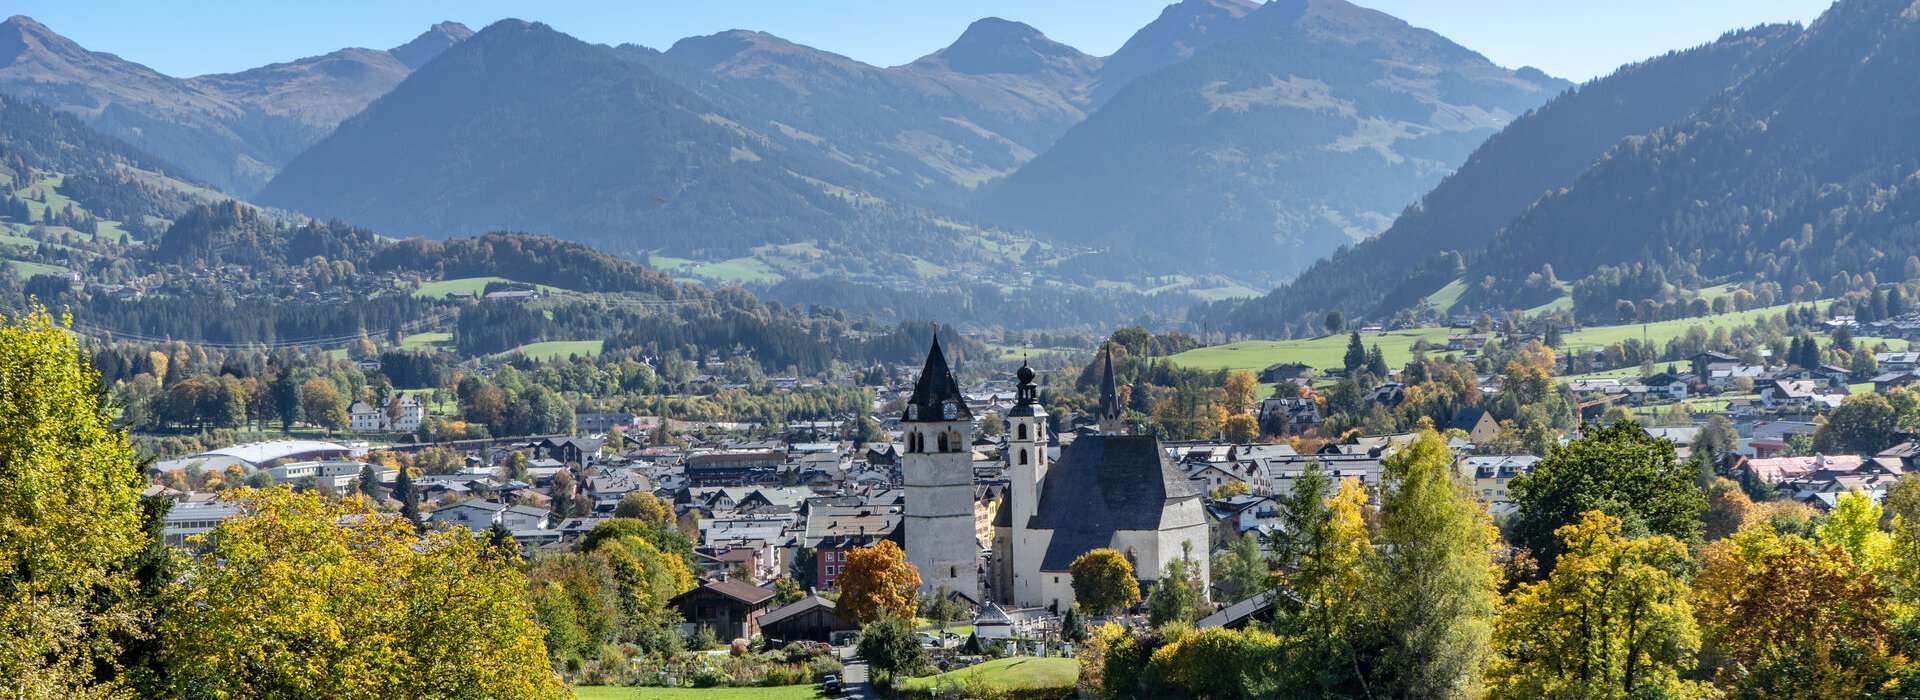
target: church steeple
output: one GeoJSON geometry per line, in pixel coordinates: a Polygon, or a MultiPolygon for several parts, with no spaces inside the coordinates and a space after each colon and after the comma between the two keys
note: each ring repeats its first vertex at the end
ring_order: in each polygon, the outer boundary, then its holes
{"type": "Polygon", "coordinates": [[[903,422],[939,422],[972,421],[972,416],[956,380],[948,364],[936,335],[903,417],[903,422]]]}
{"type": "Polygon", "coordinates": [[[1106,435],[1119,435],[1125,430],[1121,421],[1122,409],[1114,376],[1113,358],[1111,344],[1104,348],[1104,365],[1100,393],[1098,421],[1099,419],[1099,433],[1106,435]]]}

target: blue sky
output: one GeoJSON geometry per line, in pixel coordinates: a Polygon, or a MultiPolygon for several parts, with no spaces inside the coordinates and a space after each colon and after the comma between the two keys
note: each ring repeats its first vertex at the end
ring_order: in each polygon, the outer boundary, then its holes
{"type": "MultiPolygon", "coordinates": [[[[233,71],[352,46],[387,48],[405,42],[434,22],[451,18],[477,29],[509,16],[543,22],[596,44],[631,42],[664,49],[678,38],[738,28],[758,29],[883,66],[902,64],[950,43],[973,19],[993,15],[1026,22],[1090,54],[1107,55],[1120,46],[1131,33],[1157,16],[1168,0],[663,0],[532,2],[489,0],[333,0],[326,2],[239,0],[12,0],[5,12],[29,15],[91,49],[112,52],[176,76],[233,71]]],[[[1831,0],[1362,0],[1356,4],[1379,9],[1440,33],[1509,67],[1532,65],[1575,81],[1602,75],[1621,64],[1711,40],[1726,30],[1779,21],[1810,22],[1831,0]]]]}

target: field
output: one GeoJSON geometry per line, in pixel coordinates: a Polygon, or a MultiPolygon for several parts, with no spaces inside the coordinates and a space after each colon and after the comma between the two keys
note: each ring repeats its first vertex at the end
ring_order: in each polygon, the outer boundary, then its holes
{"type": "MultiPolygon", "coordinates": [[[[1318,369],[1342,367],[1349,337],[1345,333],[1316,338],[1282,341],[1247,341],[1196,349],[1175,355],[1170,359],[1180,367],[1198,369],[1247,369],[1257,371],[1280,362],[1302,362],[1318,369]]],[[[1444,345],[1448,335],[1458,332],[1447,328],[1425,328],[1412,330],[1362,335],[1362,341],[1370,347],[1378,342],[1389,365],[1399,368],[1412,359],[1411,346],[1421,340],[1444,345]]]]}
{"type": "Polygon", "coordinates": [[[550,341],[533,343],[521,346],[515,350],[530,358],[541,359],[563,359],[574,355],[589,356],[598,355],[603,347],[604,340],[585,340],[583,341],[550,341]]]}
{"type": "MultiPolygon", "coordinates": [[[[414,296],[423,298],[436,299],[444,298],[447,294],[464,292],[478,297],[489,282],[518,282],[504,277],[484,277],[458,278],[425,283],[414,292],[414,296]]],[[[535,285],[544,295],[564,291],[557,288],[545,285],[535,285]]]]}
{"type": "Polygon", "coordinates": [[[661,269],[675,274],[725,282],[768,284],[776,283],[785,278],[765,261],[752,257],[744,257],[715,262],[705,262],[673,257],[654,255],[648,261],[661,269]]]}
{"type": "Polygon", "coordinates": [[[825,697],[814,684],[789,686],[737,688],[730,687],[697,689],[683,688],[600,686],[576,686],[573,690],[577,700],[805,700],[825,697]]]}
{"type": "MultiPolygon", "coordinates": [[[[1664,346],[1668,340],[1680,337],[1692,326],[1703,326],[1710,334],[1715,327],[1734,327],[1750,324],[1755,320],[1784,312],[1788,305],[1777,305],[1724,314],[1694,318],[1677,319],[1646,324],[1644,328],[1644,336],[1657,346],[1664,346]]],[[[1568,348],[1597,347],[1643,337],[1643,327],[1639,324],[1587,327],[1563,336],[1568,348]]]]}
{"type": "MultiPolygon", "coordinates": [[[[1281,341],[1245,341],[1193,350],[1169,358],[1181,367],[1201,369],[1247,369],[1256,371],[1280,362],[1302,362],[1321,370],[1343,366],[1347,340],[1345,333],[1316,338],[1281,341]]],[[[1683,336],[1691,326],[1702,326],[1710,332],[1717,327],[1737,327],[1785,311],[1786,304],[1710,316],[1640,324],[1587,327],[1564,335],[1565,349],[1592,348],[1644,337],[1657,347],[1663,348],[1668,341],[1683,336]]],[[[1412,357],[1411,346],[1421,339],[1433,344],[1444,344],[1447,335],[1466,331],[1443,328],[1423,328],[1379,334],[1362,334],[1362,340],[1370,347],[1376,343],[1380,345],[1390,367],[1401,367],[1412,357]]],[[[1612,371],[1579,376],[1637,376],[1637,369],[1630,369],[1624,374],[1612,371]]],[[[1895,340],[1886,342],[1895,350],[1903,349],[1905,342],[1895,340]]],[[[1870,345],[1881,340],[1862,337],[1856,341],[1870,345]]]]}
{"type": "Polygon", "coordinates": [[[20,277],[29,277],[33,275],[44,273],[57,273],[68,272],[65,268],[34,262],[15,260],[6,260],[5,263],[13,267],[20,277]]]}
{"type": "Polygon", "coordinates": [[[452,334],[448,332],[423,332],[404,337],[401,342],[401,348],[411,350],[417,350],[432,349],[436,347],[450,345],[452,341],[452,334]]]}
{"type": "Polygon", "coordinates": [[[980,679],[996,687],[1006,689],[1058,688],[1067,690],[1075,684],[1079,671],[1079,662],[1072,659],[1060,658],[1012,657],[985,662],[971,667],[933,676],[909,679],[904,683],[910,689],[925,689],[945,684],[962,685],[974,679],[980,679]]]}

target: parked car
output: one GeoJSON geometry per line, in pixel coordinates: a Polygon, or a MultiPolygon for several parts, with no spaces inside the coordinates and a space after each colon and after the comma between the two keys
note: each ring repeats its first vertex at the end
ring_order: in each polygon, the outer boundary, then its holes
{"type": "Polygon", "coordinates": [[[822,688],[824,693],[828,695],[836,695],[842,692],[843,688],[843,684],[837,675],[826,675],[822,682],[822,688]]]}

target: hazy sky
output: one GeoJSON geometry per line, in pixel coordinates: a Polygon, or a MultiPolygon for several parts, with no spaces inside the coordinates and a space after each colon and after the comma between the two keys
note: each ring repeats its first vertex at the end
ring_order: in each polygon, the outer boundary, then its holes
{"type": "MultiPolygon", "coordinates": [[[[989,15],[1022,21],[1089,54],[1108,55],[1159,13],[1169,0],[672,0],[509,2],[501,0],[331,0],[326,2],[239,0],[13,0],[1,11],[28,15],[91,49],[111,52],[175,76],[234,71],[353,46],[389,48],[407,41],[435,22],[452,18],[476,29],[509,16],[545,22],[562,31],[595,43],[636,43],[664,50],[679,38],[738,28],[756,29],[879,65],[900,65],[952,42],[970,21],[989,15]]],[[[1621,64],[1708,41],[1728,30],[1770,22],[1810,22],[1831,0],[1361,0],[1357,2],[1438,32],[1511,68],[1527,64],[1576,81],[1608,73],[1621,64]]]]}

